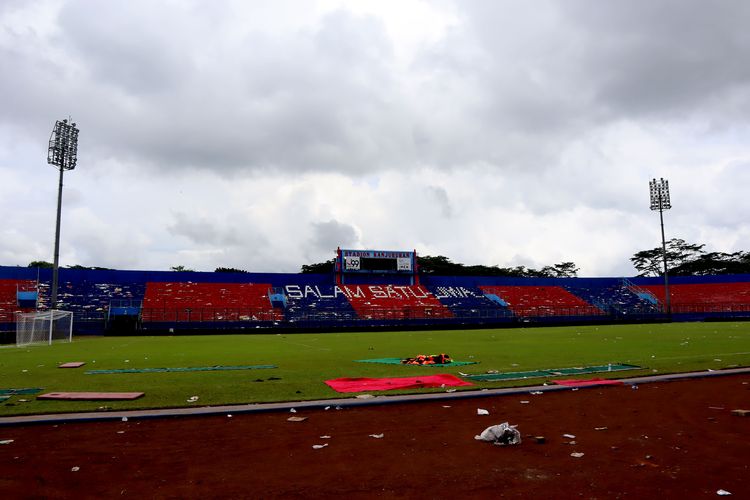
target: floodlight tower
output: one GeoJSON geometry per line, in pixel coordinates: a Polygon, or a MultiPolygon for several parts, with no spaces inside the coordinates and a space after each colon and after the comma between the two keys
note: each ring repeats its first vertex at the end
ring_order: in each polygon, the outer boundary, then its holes
{"type": "Polygon", "coordinates": [[[68,123],[70,119],[56,121],[54,128],[50,137],[47,162],[59,169],[59,179],[56,224],[53,271],[53,280],[50,309],[56,309],[57,304],[59,263],[59,246],[60,236],[63,174],[65,170],[73,170],[77,162],[78,130],[75,123],[68,123]]]}
{"type": "Polygon", "coordinates": [[[665,297],[666,313],[671,316],[671,300],[669,288],[665,235],[664,230],[663,211],[671,208],[668,180],[661,178],[659,180],[653,179],[650,182],[650,209],[653,211],[658,210],[660,215],[664,273],[665,297]]]}

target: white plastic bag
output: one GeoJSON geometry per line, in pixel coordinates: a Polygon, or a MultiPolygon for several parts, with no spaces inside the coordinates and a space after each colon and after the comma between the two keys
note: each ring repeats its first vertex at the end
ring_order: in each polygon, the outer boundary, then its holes
{"type": "Polygon", "coordinates": [[[512,426],[505,422],[504,423],[486,428],[480,435],[476,435],[474,439],[482,441],[489,442],[501,446],[512,445],[516,445],[521,443],[521,436],[516,425],[512,426]]]}

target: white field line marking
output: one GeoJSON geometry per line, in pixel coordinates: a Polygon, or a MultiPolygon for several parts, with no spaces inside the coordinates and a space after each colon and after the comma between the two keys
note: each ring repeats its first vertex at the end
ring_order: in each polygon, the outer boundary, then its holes
{"type": "Polygon", "coordinates": [[[682,359],[698,358],[700,357],[725,356],[723,357],[729,356],[748,355],[750,352],[737,352],[733,353],[707,353],[696,355],[675,356],[669,357],[658,357],[653,359],[661,360],[682,359]]]}
{"type": "Polygon", "coordinates": [[[279,339],[283,342],[288,344],[301,346],[313,349],[316,349],[325,351],[329,351],[332,349],[330,348],[326,348],[314,346],[306,344],[288,341],[289,340],[279,339]]]}

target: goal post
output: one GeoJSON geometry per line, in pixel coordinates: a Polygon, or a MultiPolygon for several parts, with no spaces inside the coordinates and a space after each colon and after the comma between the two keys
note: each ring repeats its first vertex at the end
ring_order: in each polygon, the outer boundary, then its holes
{"type": "Polygon", "coordinates": [[[54,341],[72,342],[73,313],[69,311],[50,310],[25,313],[17,312],[16,323],[16,342],[17,346],[23,346],[33,344],[50,344],[54,341]]]}

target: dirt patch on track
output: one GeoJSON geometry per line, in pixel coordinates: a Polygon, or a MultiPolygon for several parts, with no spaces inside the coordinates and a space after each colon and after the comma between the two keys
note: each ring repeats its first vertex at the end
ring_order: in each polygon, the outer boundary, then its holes
{"type": "Polygon", "coordinates": [[[734,498],[750,498],[750,418],[731,415],[733,409],[750,409],[750,375],[649,384],[601,387],[533,395],[529,394],[472,399],[324,410],[302,410],[292,415],[308,417],[304,422],[287,422],[290,413],[275,412],[229,416],[129,420],[125,422],[80,423],[0,428],[0,440],[15,440],[0,447],[0,490],[5,498],[53,497],[58,498],[164,498],[329,497],[336,495],[358,498],[370,497],[575,498],[714,498],[718,489],[730,491],[734,498]],[[507,421],[518,426],[525,441],[519,446],[501,447],[473,440],[485,427],[507,421]],[[545,436],[546,443],[538,444],[526,436],[545,436]],[[477,407],[489,410],[490,416],[477,416],[477,407]]]}

